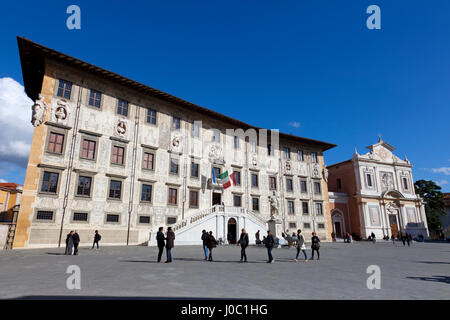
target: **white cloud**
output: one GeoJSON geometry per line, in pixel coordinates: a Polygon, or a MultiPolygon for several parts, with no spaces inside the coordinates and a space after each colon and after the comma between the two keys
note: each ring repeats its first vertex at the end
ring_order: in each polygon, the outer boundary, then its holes
{"type": "Polygon", "coordinates": [[[438,181],[435,181],[436,184],[442,187],[444,185],[448,184],[448,181],[446,180],[442,180],[438,181]]]}
{"type": "Polygon", "coordinates": [[[431,168],[431,171],[434,173],[442,173],[446,175],[450,175],[450,167],[442,167],[438,168],[431,168]]]}
{"type": "Polygon", "coordinates": [[[290,122],[289,125],[295,128],[299,128],[301,126],[300,122],[294,121],[292,122],[290,122]]]}
{"type": "Polygon", "coordinates": [[[6,183],[7,181],[3,179],[0,178],[0,183],[6,183]]]}
{"type": "Polygon", "coordinates": [[[12,78],[6,77],[0,79],[0,128],[3,128],[0,131],[0,162],[8,162],[22,167],[26,167],[31,144],[33,129],[31,122],[31,108],[33,101],[25,94],[23,86],[12,78]]]}

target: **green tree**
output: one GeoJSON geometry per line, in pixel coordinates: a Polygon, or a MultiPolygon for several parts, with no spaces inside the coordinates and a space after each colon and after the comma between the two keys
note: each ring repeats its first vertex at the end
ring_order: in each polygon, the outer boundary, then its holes
{"type": "Polygon", "coordinates": [[[429,231],[435,231],[440,229],[442,224],[440,217],[442,216],[446,216],[445,207],[444,196],[442,192],[440,191],[442,188],[432,181],[422,180],[417,180],[414,184],[416,194],[420,195],[424,199],[425,203],[425,208],[429,231]]]}

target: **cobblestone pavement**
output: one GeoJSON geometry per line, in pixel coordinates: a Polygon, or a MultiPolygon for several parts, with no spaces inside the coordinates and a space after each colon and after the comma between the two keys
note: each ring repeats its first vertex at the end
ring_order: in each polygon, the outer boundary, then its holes
{"type": "Polygon", "coordinates": [[[177,298],[320,299],[450,299],[450,244],[440,243],[414,243],[409,247],[385,241],[374,244],[366,242],[342,243],[322,243],[320,261],[294,262],[296,248],[274,249],[273,253],[276,260],[274,264],[266,264],[266,249],[258,247],[250,247],[247,251],[249,263],[239,263],[240,248],[236,246],[221,246],[214,250],[214,262],[203,261],[203,248],[194,246],[176,247],[173,251],[174,262],[170,264],[156,263],[157,249],[139,246],[121,247],[103,247],[99,249],[81,248],[78,256],[66,256],[62,254],[65,249],[44,249],[0,251],[0,298],[90,297],[177,298]],[[368,277],[367,270],[368,265],[378,265],[381,271],[381,289],[368,290],[366,283],[368,277]],[[69,265],[78,265],[81,271],[81,289],[69,290],[66,285],[67,278],[71,275],[66,272],[69,265]]]}

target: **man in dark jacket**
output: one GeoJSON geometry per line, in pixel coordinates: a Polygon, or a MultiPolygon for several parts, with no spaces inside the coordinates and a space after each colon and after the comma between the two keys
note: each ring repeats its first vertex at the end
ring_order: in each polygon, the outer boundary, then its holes
{"type": "Polygon", "coordinates": [[[212,249],[217,247],[217,242],[212,233],[212,231],[210,231],[208,236],[206,240],[206,243],[209,250],[209,261],[213,261],[212,254],[212,249]]]}
{"type": "Polygon", "coordinates": [[[98,231],[99,230],[95,230],[94,241],[92,247],[93,250],[96,244],[97,245],[97,249],[99,249],[99,241],[101,240],[101,236],[98,231]]]}
{"type": "Polygon", "coordinates": [[[242,229],[242,233],[241,233],[239,241],[238,241],[241,247],[241,257],[240,261],[243,262],[241,261],[247,262],[246,249],[248,247],[249,243],[249,239],[248,234],[245,229],[242,229]]]}
{"type": "Polygon", "coordinates": [[[163,232],[163,227],[160,227],[158,232],[157,233],[156,237],[158,249],[159,249],[158,255],[158,259],[157,261],[158,263],[161,262],[161,258],[164,250],[165,245],[165,241],[166,239],[163,232]]]}
{"type": "Polygon", "coordinates": [[[275,242],[273,237],[269,229],[267,232],[267,236],[265,241],[265,245],[267,249],[269,261],[268,259],[267,263],[273,263],[274,261],[272,254],[272,250],[275,242]]]}
{"type": "Polygon", "coordinates": [[[208,260],[208,249],[206,241],[208,237],[208,232],[207,234],[206,230],[202,230],[201,241],[202,239],[203,244],[203,248],[205,256],[204,260],[208,260]]]}
{"type": "Polygon", "coordinates": [[[174,246],[175,235],[171,227],[168,227],[167,231],[166,240],[166,245],[167,261],[164,263],[170,263],[172,262],[172,258],[171,251],[174,246]]]}
{"type": "Polygon", "coordinates": [[[74,255],[77,255],[78,253],[78,246],[80,242],[80,238],[78,233],[76,230],[75,233],[73,235],[74,251],[74,255]]]}

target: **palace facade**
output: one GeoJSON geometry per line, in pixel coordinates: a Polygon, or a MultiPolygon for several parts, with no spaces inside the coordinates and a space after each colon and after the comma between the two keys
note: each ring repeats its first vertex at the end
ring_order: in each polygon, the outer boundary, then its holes
{"type": "Polygon", "coordinates": [[[332,223],[332,229],[338,237],[348,232],[365,239],[373,232],[378,239],[393,235],[397,237],[399,233],[404,231],[415,236],[422,234],[426,239],[429,235],[423,199],[415,193],[412,169],[413,166],[407,158],[401,159],[392,152],[396,149],[380,138],[378,143],[368,146],[369,152],[360,156],[356,150],[352,159],[328,166],[329,176],[328,184],[332,223]]]}
{"type": "Polygon", "coordinates": [[[91,245],[95,229],[100,231],[103,245],[151,244],[158,227],[172,226],[175,231],[177,244],[200,244],[201,229],[212,230],[216,237],[235,244],[241,228],[247,228],[252,244],[257,230],[264,236],[271,213],[270,197],[275,197],[277,204],[277,218],[281,221],[283,229],[292,232],[301,228],[307,234],[315,230],[322,239],[329,239],[332,228],[328,198],[327,174],[323,153],[336,145],[329,143],[261,129],[194,104],[25,39],[18,37],[18,42],[26,94],[34,101],[32,123],[34,131],[13,247],[50,247],[64,245],[66,234],[71,230],[79,230],[82,245],[91,245]],[[234,177],[231,187],[225,188],[211,179],[213,171],[217,177],[226,172],[234,177]]]}

